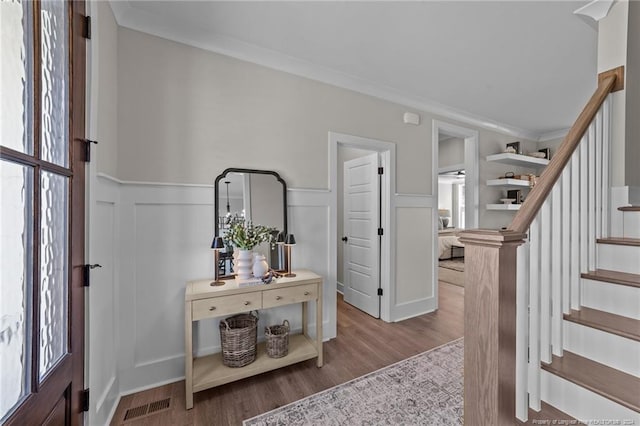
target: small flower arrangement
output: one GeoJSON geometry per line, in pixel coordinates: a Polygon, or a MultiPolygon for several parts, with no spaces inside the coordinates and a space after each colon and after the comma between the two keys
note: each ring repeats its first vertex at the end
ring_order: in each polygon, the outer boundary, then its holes
{"type": "Polygon", "coordinates": [[[258,245],[264,242],[273,242],[275,228],[261,225],[255,225],[251,222],[238,218],[231,221],[229,228],[225,235],[225,239],[235,247],[242,250],[251,250],[258,245]]]}

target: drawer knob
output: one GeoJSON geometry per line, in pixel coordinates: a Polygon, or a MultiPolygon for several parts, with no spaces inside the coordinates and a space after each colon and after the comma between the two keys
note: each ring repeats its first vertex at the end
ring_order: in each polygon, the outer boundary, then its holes
{"type": "Polygon", "coordinates": [[[275,300],[276,299],[277,300],[281,300],[282,298],[282,296],[276,296],[275,300]]]}
{"type": "Polygon", "coordinates": [[[310,292],[309,291],[305,291],[304,294],[306,296],[310,295],[310,292]]]}
{"type": "Polygon", "coordinates": [[[213,311],[217,309],[216,308],[215,306],[211,306],[209,309],[209,311],[213,311]]]}
{"type": "Polygon", "coordinates": [[[246,306],[248,306],[250,303],[250,301],[245,301],[244,304],[246,306]]]}

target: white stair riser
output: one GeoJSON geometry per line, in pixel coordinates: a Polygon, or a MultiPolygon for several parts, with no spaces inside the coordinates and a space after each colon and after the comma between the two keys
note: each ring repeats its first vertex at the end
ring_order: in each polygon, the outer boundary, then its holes
{"type": "Polygon", "coordinates": [[[624,237],[629,238],[640,238],[640,212],[631,211],[623,212],[623,229],[624,237]]]}
{"type": "Polygon", "coordinates": [[[598,256],[598,268],[603,269],[629,273],[640,274],[640,247],[608,244],[602,244],[597,244],[598,256]]]}
{"type": "Polygon", "coordinates": [[[563,332],[564,336],[563,347],[564,349],[597,362],[635,376],[640,377],[640,342],[590,327],[564,320],[563,325],[563,332]]]}
{"type": "Polygon", "coordinates": [[[581,305],[587,307],[611,313],[636,319],[640,319],[640,288],[587,279],[581,278],[581,305]]]}
{"type": "Polygon", "coordinates": [[[582,387],[546,371],[541,371],[541,392],[542,400],[571,416],[579,420],[595,422],[595,421],[618,420],[621,423],[596,423],[600,424],[640,424],[640,414],[582,387]]]}

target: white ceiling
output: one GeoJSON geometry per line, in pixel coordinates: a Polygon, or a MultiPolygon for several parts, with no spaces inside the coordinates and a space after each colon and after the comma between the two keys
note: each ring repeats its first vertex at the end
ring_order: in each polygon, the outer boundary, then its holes
{"type": "Polygon", "coordinates": [[[112,1],[111,5],[120,25],[384,98],[416,108],[439,113],[474,124],[501,130],[524,137],[537,138],[565,129],[571,125],[595,88],[597,31],[572,12],[586,3],[582,1],[362,2],[257,2],[145,1],[112,1]]]}

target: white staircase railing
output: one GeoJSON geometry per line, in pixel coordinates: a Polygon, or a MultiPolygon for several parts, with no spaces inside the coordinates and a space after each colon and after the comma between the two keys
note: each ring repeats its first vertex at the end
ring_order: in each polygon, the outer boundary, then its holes
{"type": "Polygon", "coordinates": [[[596,269],[597,261],[596,238],[608,236],[609,173],[610,145],[610,101],[607,97],[584,134],[578,147],[556,181],[550,194],[544,201],[529,227],[527,239],[517,250],[516,305],[516,417],[523,421],[527,420],[528,409],[541,410],[541,363],[550,363],[553,356],[563,356],[563,315],[580,308],[580,273],[596,269]]]}

